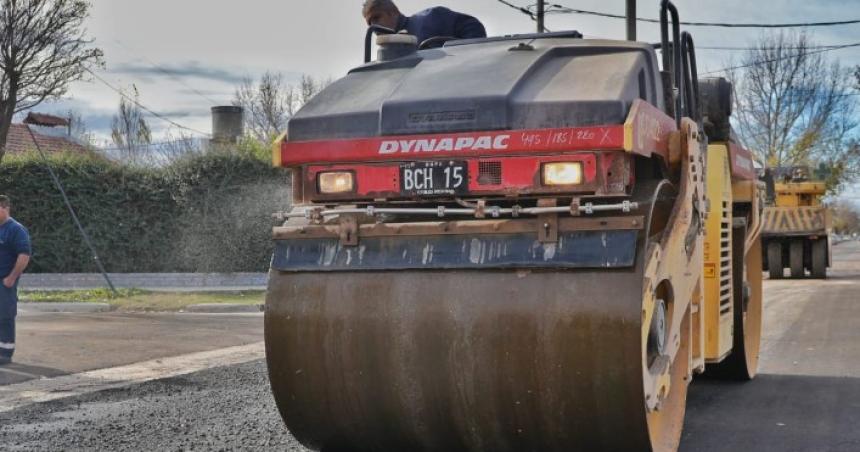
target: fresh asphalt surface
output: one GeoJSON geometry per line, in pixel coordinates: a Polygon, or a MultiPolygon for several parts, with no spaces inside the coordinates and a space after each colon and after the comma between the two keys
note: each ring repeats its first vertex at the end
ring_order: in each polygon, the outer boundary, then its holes
{"type": "MultiPolygon", "coordinates": [[[[0,386],[43,377],[52,377],[97,369],[115,367],[153,359],[218,349],[262,341],[262,314],[242,314],[223,315],[215,314],[163,313],[43,313],[24,307],[19,309],[15,363],[0,368],[0,386]]],[[[0,441],[0,451],[4,447],[0,441]]]]}
{"type": "MultiPolygon", "coordinates": [[[[850,242],[836,247],[836,266],[829,281],[766,281],[765,327],[760,376],[750,383],[729,383],[698,379],[691,386],[681,451],[860,451],[860,304],[860,243],[850,242]]],[[[181,377],[171,378],[0,412],[0,450],[286,450],[305,451],[284,429],[269,392],[263,360],[239,365],[212,369],[181,377]]]]}

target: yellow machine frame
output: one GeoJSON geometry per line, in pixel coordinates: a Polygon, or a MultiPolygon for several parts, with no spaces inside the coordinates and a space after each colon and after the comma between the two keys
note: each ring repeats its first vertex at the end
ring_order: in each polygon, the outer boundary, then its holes
{"type": "Polygon", "coordinates": [[[704,304],[701,314],[705,328],[702,336],[701,352],[705,362],[718,364],[734,351],[734,328],[735,318],[733,268],[733,235],[737,221],[746,221],[746,237],[744,249],[747,270],[745,280],[754,293],[750,296],[760,297],[762,276],[760,271],[761,245],[759,235],[761,227],[759,191],[755,180],[736,180],[732,178],[730,149],[727,143],[713,143],[708,146],[706,172],[706,184],[707,202],[704,247],[704,304]],[[745,216],[739,219],[734,216],[739,210],[745,216]],[[750,259],[759,262],[758,267],[750,259]],[[743,204],[746,208],[736,209],[743,204]]]}
{"type": "Polygon", "coordinates": [[[821,182],[793,182],[789,183],[775,183],[775,193],[776,197],[775,202],[775,207],[817,207],[821,205],[821,198],[826,192],[826,185],[821,182]]]}

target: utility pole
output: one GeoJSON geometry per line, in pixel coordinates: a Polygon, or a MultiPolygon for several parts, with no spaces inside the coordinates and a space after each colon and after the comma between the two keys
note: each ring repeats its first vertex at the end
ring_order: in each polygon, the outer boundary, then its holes
{"type": "Polygon", "coordinates": [[[538,0],[537,5],[537,29],[538,33],[544,33],[545,29],[544,22],[545,24],[545,0],[538,0]]]}
{"type": "Polygon", "coordinates": [[[636,0],[626,0],[627,33],[627,41],[637,41],[637,9],[636,0]]]}

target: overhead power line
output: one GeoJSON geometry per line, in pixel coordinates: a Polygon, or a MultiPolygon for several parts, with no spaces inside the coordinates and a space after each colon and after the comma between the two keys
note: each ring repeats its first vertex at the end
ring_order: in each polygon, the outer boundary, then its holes
{"type": "Polygon", "coordinates": [[[859,42],[815,50],[789,55],[782,57],[758,61],[746,64],[723,68],[718,70],[701,73],[700,75],[708,75],[740,69],[743,69],[793,58],[823,53],[838,50],[849,48],[860,47],[860,42],[859,42]]]}
{"type": "MultiPolygon", "coordinates": [[[[860,24],[860,19],[850,19],[852,20],[817,22],[787,23],[766,24],[768,23],[736,23],[714,22],[702,22],[682,21],[681,25],[704,27],[743,28],[786,28],[819,27],[838,26],[856,24],[860,24]]],[[[617,19],[627,19],[626,15],[615,14],[572,8],[557,4],[551,4],[546,14],[575,14],[617,19]]],[[[649,23],[660,23],[658,19],[644,18],[637,18],[637,21],[649,23]]],[[[532,15],[531,6],[526,8],[532,15]]]]}
{"type": "Polygon", "coordinates": [[[819,45],[802,47],[766,47],[744,46],[701,46],[697,45],[695,50],[714,50],[737,51],[770,50],[817,50],[822,49],[833,50],[837,49],[842,45],[819,45]]]}
{"type": "MultiPolygon", "coordinates": [[[[829,26],[855,24],[860,23],[860,19],[844,21],[777,24],[741,24],[709,22],[680,22],[689,26],[701,26],[747,28],[781,28],[819,26],[829,26]]],[[[812,49],[811,51],[793,55],[741,65],[723,68],[718,70],[701,73],[700,75],[709,75],[739,69],[747,68],[791,58],[822,53],[856,47],[860,47],[860,42],[841,45],[810,46],[803,49],[812,49]]],[[[626,19],[626,16],[570,8],[556,4],[551,4],[547,13],[573,13],[620,19],[626,19]]],[[[777,50],[772,47],[742,47],[720,46],[697,46],[697,50],[730,50],[737,51],[760,50],[777,50]]],[[[496,0],[527,15],[536,20],[535,13],[530,10],[534,5],[523,7],[518,6],[505,0],[496,0]]],[[[636,18],[640,22],[659,23],[656,19],[636,18]]],[[[794,48],[782,48],[786,50],[804,50],[795,46],[794,48]]],[[[860,93],[848,93],[843,96],[856,96],[860,93]]]]}
{"type": "MultiPolygon", "coordinates": [[[[838,50],[844,45],[851,45],[849,44],[832,44],[830,45],[812,45],[801,47],[791,46],[781,47],[759,46],[708,46],[696,45],[696,50],[737,51],[756,51],[779,50],[817,50],[821,49],[832,50],[838,50]]],[[[587,39],[611,39],[602,36],[590,35],[582,35],[587,39]]]]}
{"type": "MultiPolygon", "coordinates": [[[[161,147],[174,146],[183,143],[189,143],[194,144],[200,138],[182,138],[174,140],[137,144],[130,147],[133,148],[146,148],[161,147]]],[[[101,147],[96,146],[99,151],[106,152],[125,151],[129,149],[129,147],[101,147]]]]}
{"type": "Polygon", "coordinates": [[[210,136],[211,134],[189,127],[183,125],[163,115],[156,112],[140,102],[136,99],[128,95],[120,89],[114,86],[88,67],[84,69],[102,83],[128,101],[155,117],[180,129],[206,136],[210,136]]]}
{"type": "MultiPolygon", "coordinates": [[[[528,8],[519,6],[505,0],[497,0],[497,1],[530,17],[533,21],[537,22],[538,20],[537,14],[529,10],[528,8]]],[[[552,32],[544,24],[543,31],[547,33],[552,32]]]]}
{"type": "Polygon", "coordinates": [[[499,2],[511,8],[519,11],[522,13],[527,15],[533,19],[531,20],[537,20],[536,14],[528,9],[527,7],[522,7],[514,4],[505,0],[496,0],[499,2]]]}
{"type": "Polygon", "coordinates": [[[187,88],[192,92],[208,102],[211,102],[214,106],[218,103],[210,97],[187,83],[170,70],[152,61],[144,55],[139,52],[135,52],[126,45],[117,39],[115,39],[114,42],[131,54],[138,57],[156,70],[166,75],[187,88]]]}

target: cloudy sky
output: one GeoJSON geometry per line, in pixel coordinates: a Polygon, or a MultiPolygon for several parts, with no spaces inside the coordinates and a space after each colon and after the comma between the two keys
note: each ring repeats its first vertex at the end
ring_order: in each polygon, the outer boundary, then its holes
{"type": "MultiPolygon", "coordinates": [[[[138,86],[143,104],[182,125],[204,132],[211,131],[209,108],[217,104],[229,104],[236,86],[245,77],[254,77],[268,70],[281,72],[292,82],[305,73],[318,77],[339,77],[361,62],[364,26],[360,13],[362,0],[262,0],[224,1],[202,0],[94,0],[88,33],[105,52],[106,68],[98,74],[115,87],[138,86]]],[[[761,22],[765,23],[859,19],[860,2],[853,0],[724,0],[718,1],[675,0],[685,21],[761,22]]],[[[109,124],[119,102],[118,94],[96,80],[74,84],[65,100],[37,107],[37,111],[62,112],[72,108],[82,114],[90,130],[103,137],[109,133],[109,124]]],[[[535,24],[526,16],[494,0],[398,0],[401,10],[408,14],[433,5],[443,5],[480,17],[491,35],[531,32],[535,24]]],[[[624,38],[624,25],[622,20],[566,14],[548,16],[547,27],[553,31],[577,29],[588,37],[624,38]]],[[[734,30],[692,27],[698,46],[745,46],[760,36],[761,30],[734,30]]],[[[860,25],[812,29],[819,44],[842,44],[860,41],[860,25]]],[[[554,0],[564,6],[613,13],[624,14],[623,0],[554,0]]],[[[700,72],[721,69],[734,57],[730,51],[700,50],[700,72]]],[[[860,64],[860,48],[830,52],[830,58],[839,58],[846,65],[860,64]]],[[[640,17],[657,17],[657,0],[639,0],[640,17]]],[[[642,40],[658,41],[658,28],[654,24],[639,24],[642,40]]],[[[151,117],[156,141],[172,131],[170,125],[151,117]]],[[[533,0],[509,0],[525,6],[533,0]]]]}

